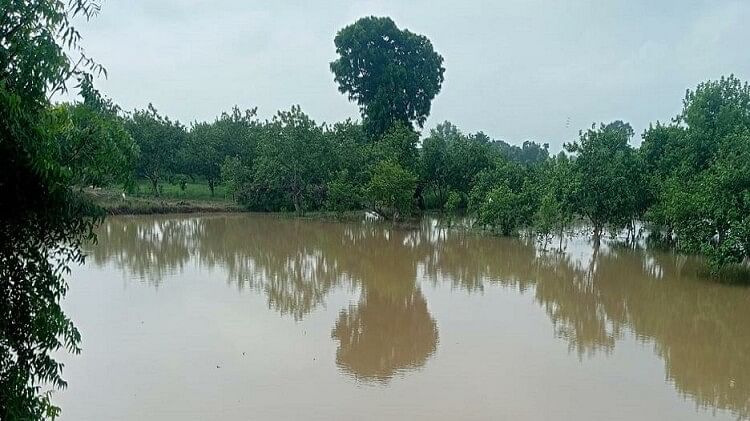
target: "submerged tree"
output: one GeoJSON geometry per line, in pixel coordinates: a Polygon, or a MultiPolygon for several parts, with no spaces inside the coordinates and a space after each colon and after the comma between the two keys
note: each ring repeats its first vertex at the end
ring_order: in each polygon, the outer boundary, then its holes
{"type": "Polygon", "coordinates": [[[695,91],[687,91],[683,110],[672,126],[655,125],[645,132],[642,152],[656,199],[648,214],[656,232],[670,240],[674,237],[677,247],[684,252],[701,253],[707,256],[712,270],[716,272],[725,265],[740,263],[750,255],[750,170],[748,164],[750,157],[750,86],[732,76],[700,84],[695,91]]]}
{"type": "Polygon", "coordinates": [[[349,99],[358,102],[367,132],[376,140],[395,123],[400,122],[410,127],[415,123],[421,128],[430,112],[432,99],[439,93],[444,77],[443,58],[434,50],[431,42],[425,36],[399,29],[389,17],[370,17],[362,18],[338,32],[334,40],[338,57],[330,66],[341,93],[348,93],[349,99]]]}
{"type": "Polygon", "coordinates": [[[542,178],[541,199],[537,210],[534,216],[534,228],[536,233],[545,246],[554,235],[558,235],[558,250],[561,250],[566,229],[572,224],[575,214],[575,196],[578,189],[573,164],[562,151],[558,156],[552,158],[543,170],[542,178]]]}
{"type": "Polygon", "coordinates": [[[592,226],[594,242],[598,242],[605,228],[617,229],[626,227],[640,211],[638,202],[640,190],[644,187],[638,177],[640,173],[639,164],[635,151],[628,143],[634,132],[630,125],[621,121],[616,121],[608,124],[601,124],[581,133],[579,141],[565,145],[568,152],[575,154],[574,164],[579,188],[576,194],[576,211],[582,216],[586,217],[592,226]]]}

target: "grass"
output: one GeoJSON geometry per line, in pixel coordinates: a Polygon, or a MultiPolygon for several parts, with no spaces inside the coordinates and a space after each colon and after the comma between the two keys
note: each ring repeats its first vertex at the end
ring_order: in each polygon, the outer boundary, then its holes
{"type": "MultiPolygon", "coordinates": [[[[206,182],[191,182],[187,183],[183,191],[178,184],[168,183],[160,183],[160,194],[158,198],[165,199],[194,200],[220,202],[232,202],[231,197],[225,185],[217,185],[213,197],[206,182]]],[[[137,180],[134,191],[130,195],[135,197],[144,198],[157,198],[152,189],[151,183],[147,180],[137,180]]]]}
{"type": "Polygon", "coordinates": [[[133,192],[123,194],[122,186],[105,189],[90,189],[86,191],[93,199],[99,205],[109,214],[148,214],[214,212],[237,212],[245,210],[240,206],[234,203],[228,195],[224,186],[217,186],[214,196],[211,196],[208,186],[204,183],[188,183],[183,191],[179,185],[168,183],[161,184],[161,193],[158,197],[153,194],[150,183],[145,180],[139,180],[133,192]]]}

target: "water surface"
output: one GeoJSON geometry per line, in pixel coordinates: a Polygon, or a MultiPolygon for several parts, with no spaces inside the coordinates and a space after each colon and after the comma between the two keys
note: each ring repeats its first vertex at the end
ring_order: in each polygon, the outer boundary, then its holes
{"type": "Polygon", "coordinates": [[[75,270],[65,307],[83,334],[83,354],[63,357],[69,387],[53,398],[63,409],[62,420],[164,420],[241,419],[264,420],[434,419],[679,420],[750,419],[750,289],[715,284],[696,277],[697,263],[689,258],[610,245],[594,250],[583,239],[567,242],[565,253],[543,252],[531,241],[491,237],[444,229],[432,219],[416,227],[398,227],[374,223],[340,223],[291,219],[260,215],[215,215],[207,216],[158,216],[109,218],[99,230],[99,243],[91,248],[87,265],[75,270]]]}

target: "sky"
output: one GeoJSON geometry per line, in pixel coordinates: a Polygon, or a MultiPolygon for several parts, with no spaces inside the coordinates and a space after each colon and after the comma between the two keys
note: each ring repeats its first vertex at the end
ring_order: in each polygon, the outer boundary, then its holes
{"type": "Polygon", "coordinates": [[[126,110],[146,107],[150,102],[161,112],[184,123],[209,120],[236,105],[243,109],[257,107],[261,118],[270,118],[278,110],[297,104],[319,123],[359,117],[358,107],[338,91],[328,64],[336,58],[333,40],[338,30],[364,16],[390,16],[398,26],[427,36],[444,59],[445,79],[422,133],[448,119],[466,133],[481,132],[517,145],[528,139],[548,144],[555,152],[593,123],[620,119],[631,123],[636,131],[635,145],[650,122],[667,121],[679,113],[686,90],[703,81],[731,74],[750,81],[750,54],[746,44],[750,39],[750,0],[632,0],[378,1],[362,1],[134,0],[103,0],[101,14],[89,22],[78,22],[86,53],[108,68],[108,77],[98,79],[95,86],[126,110]]]}

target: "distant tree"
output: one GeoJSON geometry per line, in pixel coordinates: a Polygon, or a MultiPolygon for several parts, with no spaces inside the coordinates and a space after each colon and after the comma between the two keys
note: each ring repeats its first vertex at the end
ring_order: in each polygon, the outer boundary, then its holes
{"type": "Polygon", "coordinates": [[[548,152],[549,144],[545,143],[541,144],[531,141],[524,141],[521,147],[515,145],[511,145],[504,141],[500,140],[495,140],[490,142],[493,148],[506,158],[511,161],[527,165],[540,164],[550,157],[548,152]]]}
{"type": "Polygon", "coordinates": [[[298,214],[304,213],[310,202],[324,196],[318,193],[325,190],[325,186],[330,177],[332,153],[328,139],[324,134],[323,127],[318,125],[297,106],[293,106],[289,112],[280,111],[268,125],[265,135],[259,145],[253,180],[257,188],[267,191],[277,191],[289,200],[298,214]]]}
{"type": "Polygon", "coordinates": [[[468,195],[477,175],[482,171],[491,167],[497,155],[491,150],[489,138],[481,132],[472,135],[449,138],[454,140],[448,142],[448,177],[450,189],[457,191],[464,195],[468,195]]]}
{"type": "Polygon", "coordinates": [[[221,180],[221,168],[226,158],[242,155],[244,164],[251,166],[259,134],[257,128],[256,109],[248,109],[243,114],[238,107],[234,107],[231,113],[224,113],[212,123],[203,122],[194,124],[190,131],[187,141],[183,166],[186,167],[181,171],[206,179],[211,195],[214,196],[216,184],[221,180]]]}
{"type": "Polygon", "coordinates": [[[451,225],[454,216],[458,211],[461,207],[463,200],[461,194],[455,191],[450,191],[447,196],[447,198],[443,208],[444,211],[447,215],[448,224],[451,225]]]}
{"type": "Polygon", "coordinates": [[[232,196],[232,200],[237,200],[238,194],[244,186],[251,182],[252,176],[251,168],[243,163],[243,162],[239,157],[235,156],[236,157],[226,157],[224,162],[221,167],[221,178],[226,185],[229,192],[232,196]]]}
{"type": "Polygon", "coordinates": [[[221,167],[226,157],[221,134],[219,128],[210,123],[202,122],[193,125],[186,139],[187,141],[184,149],[183,162],[183,167],[180,172],[185,172],[205,179],[208,185],[211,196],[214,196],[216,183],[221,179],[221,167]]]}
{"type": "MultiPolygon", "coordinates": [[[[545,219],[544,223],[558,236],[559,243],[558,250],[562,251],[562,244],[565,232],[573,222],[575,216],[576,202],[576,194],[579,188],[574,165],[562,151],[548,163],[544,177],[544,191],[539,211],[544,214],[537,217],[545,219]],[[546,207],[542,211],[541,207],[546,207]]],[[[536,223],[543,223],[539,218],[536,223]]]]}
{"type": "Polygon", "coordinates": [[[580,141],[565,145],[566,151],[575,154],[576,181],[580,187],[576,196],[576,212],[586,217],[592,226],[594,242],[598,243],[605,228],[618,229],[626,226],[639,213],[637,199],[641,193],[640,189],[644,187],[638,178],[640,172],[635,151],[628,143],[634,132],[630,125],[621,121],[616,121],[605,125],[595,126],[580,134],[580,141]]]}
{"type": "Polygon", "coordinates": [[[556,223],[558,219],[558,215],[562,213],[560,209],[560,204],[556,201],[551,193],[546,193],[541,199],[539,208],[537,210],[534,216],[534,229],[539,241],[542,245],[542,249],[546,251],[547,247],[555,233],[556,223]]]}
{"type": "Polygon", "coordinates": [[[435,128],[430,131],[430,135],[422,141],[422,145],[420,153],[420,181],[423,186],[432,190],[437,198],[437,205],[440,206],[445,202],[446,196],[450,187],[449,178],[449,173],[448,138],[459,136],[461,135],[457,128],[449,122],[445,122],[440,124],[435,128]]]}
{"type": "Polygon", "coordinates": [[[409,213],[413,206],[413,196],[416,185],[417,178],[413,173],[401,167],[398,163],[391,161],[382,161],[375,166],[372,177],[367,186],[367,195],[373,205],[374,210],[379,214],[392,219],[397,219],[402,215],[409,213]]]}
{"type": "Polygon", "coordinates": [[[389,17],[371,17],[362,18],[337,32],[334,42],[339,58],[331,63],[330,67],[339,86],[339,92],[348,94],[350,100],[356,101],[360,108],[367,133],[374,139],[378,139],[397,121],[409,127],[414,123],[421,128],[430,112],[431,101],[439,93],[444,77],[443,58],[434,50],[430,41],[424,36],[405,30],[400,30],[389,17]]]}
{"type": "Polygon", "coordinates": [[[687,126],[689,133],[689,139],[687,143],[686,158],[692,166],[693,172],[701,171],[709,166],[719,150],[722,140],[732,135],[742,135],[750,131],[750,86],[733,75],[714,81],[709,81],[699,84],[695,90],[688,90],[683,101],[683,109],[676,119],[678,123],[687,126]]]}
{"type": "Polygon", "coordinates": [[[442,207],[446,200],[448,191],[452,190],[464,195],[468,195],[477,174],[482,170],[490,167],[495,156],[490,145],[489,137],[480,132],[472,136],[467,136],[460,132],[456,126],[447,121],[436,126],[422,143],[420,177],[422,184],[434,192],[437,202],[437,208],[442,207]]]}
{"type": "Polygon", "coordinates": [[[448,193],[446,202],[444,206],[444,210],[449,213],[453,213],[457,212],[460,208],[462,201],[463,201],[461,193],[452,190],[448,193]]]}
{"type": "Polygon", "coordinates": [[[147,110],[135,110],[126,122],[126,127],[141,151],[136,166],[136,174],[141,177],[147,178],[151,183],[153,193],[159,196],[159,183],[170,174],[177,172],[180,162],[178,157],[183,156],[183,149],[186,145],[187,133],[184,127],[179,123],[159,114],[150,103],[147,110]]]}

